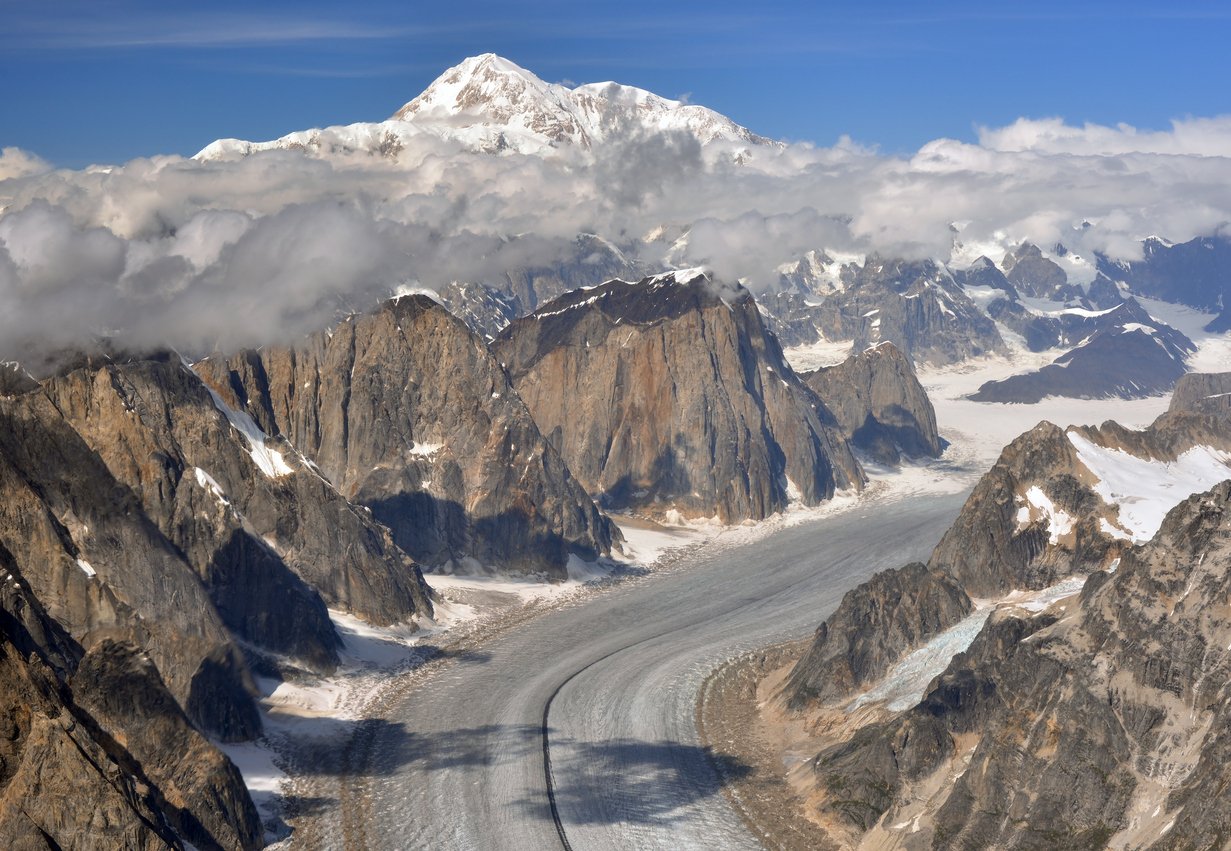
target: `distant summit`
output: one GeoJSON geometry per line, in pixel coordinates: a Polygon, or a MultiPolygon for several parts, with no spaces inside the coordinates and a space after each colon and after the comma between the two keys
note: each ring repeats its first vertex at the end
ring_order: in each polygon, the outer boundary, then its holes
{"type": "Polygon", "coordinates": [[[591,83],[573,88],[547,82],[509,60],[490,53],[468,58],[441,74],[425,91],[398,109],[388,121],[299,131],[265,143],[226,139],[216,141],[197,154],[197,159],[228,159],[270,149],[297,149],[320,155],[359,153],[396,158],[409,140],[423,134],[458,142],[468,149],[489,153],[545,154],[558,147],[590,149],[610,139],[664,132],[684,132],[702,144],[727,143],[744,146],[776,145],[708,108],[667,99],[641,89],[612,82],[591,83]]]}

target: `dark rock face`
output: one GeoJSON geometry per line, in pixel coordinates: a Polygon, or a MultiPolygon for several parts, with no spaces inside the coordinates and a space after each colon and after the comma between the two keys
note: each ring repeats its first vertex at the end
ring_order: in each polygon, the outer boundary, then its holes
{"type": "Polygon", "coordinates": [[[943,450],[937,427],[934,409],[908,358],[894,344],[886,342],[853,355],[841,364],[800,375],[806,385],[817,394],[839,423],[848,440],[881,463],[898,464],[901,454],[916,457],[939,457],[943,450]]]}
{"type": "Polygon", "coordinates": [[[767,325],[785,348],[814,343],[821,339],[821,306],[825,298],[841,290],[854,281],[859,269],[858,264],[835,259],[824,252],[814,250],[805,253],[800,259],[779,269],[779,283],[777,289],[757,295],[767,325]]]}
{"type": "Polygon", "coordinates": [[[193,729],[148,658],[131,646],[104,638],[87,653],[45,613],[7,551],[0,548],[0,841],[5,847],[144,848],[182,847],[181,839],[199,848],[257,848],[264,844],[257,815],[238,772],[228,759],[193,729]]]}
{"type": "Polygon", "coordinates": [[[819,783],[830,792],[822,807],[859,829],[900,823],[914,782],[943,777],[930,793],[935,804],[916,827],[920,842],[939,848],[1105,847],[1198,848],[1223,846],[1231,808],[1223,791],[1231,780],[1224,729],[1231,720],[1231,701],[1224,687],[1230,670],[1221,650],[1231,643],[1231,621],[1224,612],[1231,579],[1225,567],[1231,551],[1231,482],[1178,504],[1150,543],[1126,553],[1116,574],[1094,578],[1062,618],[1050,612],[1030,617],[1012,613],[991,619],[967,652],[956,657],[916,708],[820,755],[815,765],[819,783]]]}
{"type": "Polygon", "coordinates": [[[250,415],[267,434],[290,441],[347,498],[370,508],[374,516],[392,530],[395,543],[422,564],[460,566],[467,560],[515,573],[543,573],[562,578],[570,554],[589,559],[609,552],[619,532],[598,510],[538,428],[481,339],[426,296],[407,296],[386,303],[372,314],[350,318],[294,348],[269,348],[201,362],[194,367],[227,404],[250,415]]]}
{"type": "Polygon", "coordinates": [[[1007,298],[997,298],[988,304],[987,310],[990,317],[1021,337],[1030,351],[1037,352],[1059,347],[1065,342],[1064,327],[1056,317],[1039,315],[1031,311],[1018,301],[1007,298]]]}
{"type": "Polygon", "coordinates": [[[492,347],[541,428],[582,484],[605,505],[655,511],[677,510],[688,517],[717,516],[725,522],[764,517],[785,507],[795,487],[804,504],[814,504],[831,496],[836,488],[861,485],[863,474],[826,410],[819,417],[810,395],[783,359],[779,343],[766,331],[753,298],[745,289],[722,291],[700,273],[672,273],[632,283],[613,281],[594,289],[572,292],[508,326],[492,347]]]}
{"type": "Polygon", "coordinates": [[[798,291],[780,290],[757,297],[763,308],[763,319],[782,346],[789,347],[811,344],[821,339],[819,319],[820,302],[798,291]]]}
{"type": "Polygon", "coordinates": [[[86,654],[70,682],[77,702],[111,738],[122,741],[142,773],[158,787],[160,809],[179,836],[196,847],[231,848],[255,848],[263,846],[263,829],[239,772],[229,759],[194,729],[165,687],[150,660],[129,646],[105,641],[86,654]]]}
{"type": "Polygon", "coordinates": [[[579,234],[571,244],[561,249],[555,263],[538,267],[518,267],[508,269],[500,280],[477,283],[454,283],[442,290],[440,296],[445,306],[479,336],[490,341],[511,321],[530,312],[550,300],[571,290],[594,285],[616,278],[634,279],[643,274],[639,263],[624,254],[617,246],[594,234],[579,234]]]}
{"type": "Polygon", "coordinates": [[[326,671],[336,662],[337,637],[325,611],[324,602],[382,626],[432,612],[428,590],[417,567],[392,542],[387,532],[350,504],[302,460],[292,446],[267,438],[239,413],[220,409],[222,402],[173,354],[87,366],[46,382],[45,389],[58,408],[100,456],[115,477],[132,488],[151,517],[201,575],[228,627],[255,645],[326,671]]]}
{"type": "Polygon", "coordinates": [[[1195,446],[1231,451],[1231,428],[1227,416],[1191,409],[1185,398],[1205,399],[1204,390],[1222,387],[1224,377],[1192,381],[1176,406],[1144,431],[1133,431],[1110,422],[1098,428],[1083,427],[1064,430],[1045,421],[1012,442],[974,488],[955,521],[930,556],[927,572],[913,571],[880,575],[848,595],[793,673],[786,693],[790,707],[797,710],[812,701],[833,702],[880,676],[903,655],[952,624],[966,612],[956,607],[923,607],[904,613],[895,612],[888,600],[912,595],[912,599],[937,586],[938,576],[960,591],[963,597],[999,598],[1014,590],[1047,588],[1070,576],[1087,574],[1112,565],[1132,547],[1134,535],[1120,516],[1119,507],[1108,503],[1094,490],[1099,480],[1079,455],[1078,444],[1120,451],[1139,459],[1173,460],[1195,446]],[[833,661],[847,659],[852,639],[831,636],[836,624],[865,646],[877,647],[874,664],[859,666],[833,661]],[[932,610],[941,613],[933,618],[920,615],[932,610]]]}
{"type": "Polygon", "coordinates": [[[1008,280],[1020,294],[1031,297],[1062,301],[1081,297],[1081,291],[1068,283],[1067,275],[1059,265],[1044,256],[1037,246],[1024,242],[1014,251],[1006,255],[1001,264],[1008,280]]]}
{"type": "Polygon", "coordinates": [[[640,266],[609,241],[593,234],[579,234],[569,248],[550,266],[511,269],[505,273],[506,282],[500,282],[499,287],[508,291],[519,306],[522,315],[569,291],[617,278],[639,277],[641,273],[640,266]]]}
{"type": "Polygon", "coordinates": [[[1086,298],[1093,308],[1100,310],[1106,310],[1111,309],[1129,300],[1127,292],[1100,271],[1086,289],[1086,298]]]}
{"type": "Polygon", "coordinates": [[[122,640],[145,650],[153,660],[171,693],[195,724],[225,740],[250,739],[261,727],[242,654],[232,641],[197,573],[150,519],[132,492],[120,484],[42,392],[0,401],[0,543],[14,572],[20,573],[53,618],[88,651],[104,639],[122,640]]]}
{"type": "Polygon", "coordinates": [[[956,520],[933,552],[928,565],[953,575],[973,597],[995,597],[1017,588],[1042,589],[1070,575],[1104,568],[1128,549],[1130,536],[1120,529],[1118,509],[1108,504],[1092,489],[1098,480],[1080,459],[1072,435],[1099,447],[1121,451],[1140,459],[1173,460],[1196,445],[1225,451],[1231,447],[1231,429],[1226,418],[1177,409],[1158,418],[1149,428],[1136,432],[1109,421],[1100,427],[1072,427],[1065,430],[1045,421],[1013,441],[975,487],[956,520]]]}
{"type": "MultiPolygon", "coordinates": [[[[1021,646],[1021,641],[1039,629],[1046,621],[997,614],[990,619],[968,650],[954,658],[947,670],[934,681],[921,704],[891,720],[862,728],[848,741],[829,747],[812,761],[818,787],[826,794],[820,810],[860,832],[871,830],[905,793],[911,784],[936,772],[956,755],[955,735],[975,731],[1000,709],[995,671],[1000,660],[1021,646]]],[[[1010,792],[1012,787],[1002,787],[1002,795],[1010,792]]],[[[1054,669],[1045,669],[1041,675],[1053,674],[1054,669]]]]}
{"type": "Polygon", "coordinates": [[[798,708],[812,701],[828,702],[848,696],[864,685],[883,677],[897,660],[932,636],[955,624],[972,610],[971,601],[959,585],[949,576],[917,563],[894,570],[883,571],[846,594],[838,608],[819,628],[810,649],[794,668],[785,689],[790,708],[798,708]]]}
{"type": "Polygon", "coordinates": [[[207,469],[232,468],[235,478],[247,477],[249,482],[262,475],[249,457],[240,437],[213,405],[202,383],[172,355],[163,359],[75,372],[46,382],[46,391],[59,411],[105,462],[113,475],[137,494],[145,511],[200,576],[221,619],[232,632],[259,647],[299,660],[320,671],[332,671],[339,642],[320,597],[245,523],[207,469]]]}
{"type": "Polygon", "coordinates": [[[820,327],[827,339],[853,339],[856,351],[883,341],[891,341],[915,360],[940,365],[949,364],[987,353],[1005,353],[1007,349],[994,324],[970,299],[948,270],[931,261],[909,262],[871,256],[846,289],[827,298],[820,309],[820,327]]]}
{"type": "Polygon", "coordinates": [[[13,362],[0,363],[0,396],[18,396],[36,389],[39,385],[20,364],[13,362]]]}
{"type": "Polygon", "coordinates": [[[1197,350],[1192,341],[1176,330],[1150,317],[1136,301],[1132,300],[1098,316],[1089,316],[1087,312],[1067,313],[1055,319],[1054,328],[1057,341],[1062,344],[1075,338],[1084,338],[1077,346],[1037,371],[986,383],[970,396],[971,400],[989,402],[1033,403],[1049,396],[1080,398],[1142,398],[1167,392],[1187,370],[1187,358],[1197,350]]]}
{"type": "Polygon", "coordinates": [[[1229,329],[1227,305],[1231,305],[1231,241],[1223,237],[1200,237],[1181,244],[1173,244],[1153,237],[1143,242],[1143,260],[1130,262],[1115,262],[1099,257],[1099,268],[1110,280],[1127,284],[1135,293],[1175,303],[1180,303],[1211,312],[1218,311],[1219,315],[1207,329],[1219,332],[1229,329]]]}

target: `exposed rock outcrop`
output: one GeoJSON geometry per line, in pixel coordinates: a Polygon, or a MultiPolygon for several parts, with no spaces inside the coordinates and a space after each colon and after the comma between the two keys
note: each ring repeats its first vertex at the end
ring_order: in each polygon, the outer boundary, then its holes
{"type": "Polygon", "coordinates": [[[440,291],[439,297],[448,310],[460,319],[474,332],[489,342],[513,320],[525,312],[516,298],[510,294],[488,285],[454,282],[440,291]]]}
{"type": "Polygon", "coordinates": [[[785,688],[789,707],[798,708],[811,701],[827,702],[848,696],[864,685],[882,677],[897,660],[930,637],[958,622],[972,610],[971,601],[958,583],[945,574],[915,562],[900,569],[882,571],[846,594],[838,608],[818,629],[813,644],[795,667],[785,688]]]}
{"type": "Polygon", "coordinates": [[[322,672],[336,665],[338,640],[322,601],[244,521],[211,471],[234,470],[233,478],[261,476],[242,441],[211,402],[203,384],[170,354],[158,361],[80,370],[46,382],[45,390],[59,411],[106,464],[110,472],[138,496],[146,513],[198,574],[224,624],[236,635],[262,649],[297,660],[322,672]],[[201,399],[184,398],[194,388],[201,399]]]}
{"type": "Polygon", "coordinates": [[[1154,236],[1144,240],[1142,245],[1143,255],[1140,261],[1112,261],[1100,256],[1098,263],[1100,271],[1113,281],[1127,285],[1134,293],[1175,303],[1180,303],[1219,314],[1206,328],[1219,333],[1231,328],[1231,314],[1226,307],[1231,304],[1231,241],[1224,236],[1196,237],[1188,242],[1175,244],[1154,236]]]}
{"type": "Polygon", "coordinates": [[[1175,386],[1168,409],[1169,414],[1186,412],[1224,418],[1231,418],[1231,373],[1190,373],[1181,377],[1175,386]]]}
{"type": "MultiPolygon", "coordinates": [[[[571,290],[594,285],[616,278],[634,278],[642,274],[639,264],[610,242],[596,235],[582,233],[569,244],[557,247],[555,263],[533,267],[525,266],[507,269],[501,279],[476,284],[455,282],[442,290],[440,296],[442,303],[476,333],[490,341],[512,320],[528,313],[550,300],[571,290]]],[[[545,250],[540,247],[536,251],[541,254],[545,250]]],[[[515,240],[511,248],[516,249],[515,240]]]]}
{"type": "Polygon", "coordinates": [[[1099,523],[1114,514],[1091,488],[1091,478],[1079,461],[1077,450],[1063,429],[1044,421],[1009,444],[991,469],[979,481],[954,522],[931,555],[929,565],[954,576],[968,593],[977,597],[1000,596],[1015,588],[1043,589],[1069,574],[1076,564],[1084,571],[1104,566],[1120,554],[1125,541],[1106,534],[1099,523]]]}
{"type": "Polygon", "coordinates": [[[1050,259],[1043,256],[1041,249],[1031,243],[1022,243],[1019,247],[1005,256],[1001,264],[1007,279],[1019,293],[1031,297],[1060,301],[1081,297],[1081,291],[1069,283],[1064,269],[1050,259]]]}
{"type": "Polygon", "coordinates": [[[848,255],[835,257],[824,251],[811,250],[795,261],[780,266],[778,287],[772,291],[760,293],[757,297],[768,326],[785,348],[815,343],[822,338],[822,304],[826,298],[844,289],[856,278],[863,258],[848,255]]]}
{"type": "Polygon", "coordinates": [[[262,829],[240,775],[228,759],[193,729],[148,659],[132,646],[105,639],[86,652],[52,620],[31,592],[10,553],[0,547],[0,843],[9,848],[181,848],[184,841],[202,849],[258,848],[263,844],[262,829]]]}
{"type": "Polygon", "coordinates": [[[227,405],[252,417],[267,435],[288,440],[347,498],[370,508],[374,516],[392,530],[394,541],[421,564],[437,567],[474,564],[506,571],[563,577],[570,554],[590,560],[609,551],[620,533],[599,511],[539,429],[480,338],[427,296],[405,296],[385,303],[371,314],[352,317],[292,348],[268,348],[200,362],[195,367],[227,405]]]}
{"type": "MultiPolygon", "coordinates": [[[[1017,326],[1026,335],[1030,346],[1042,342],[1059,345],[1078,340],[1076,346],[1040,370],[985,383],[970,398],[975,401],[994,402],[1033,403],[1050,396],[1078,398],[1141,398],[1167,392],[1187,369],[1187,360],[1197,347],[1180,332],[1153,318],[1133,299],[1107,311],[1094,312],[1077,309],[1067,310],[1056,316],[1043,317],[1028,315],[1028,327],[1017,326]]],[[[1008,308],[998,313],[996,304],[992,304],[992,314],[1004,322],[1008,317],[1008,308]]]]}
{"type": "Polygon", "coordinates": [[[104,640],[121,640],[145,650],[154,662],[171,693],[196,725],[224,739],[244,739],[261,728],[243,655],[231,639],[199,577],[176,546],[161,533],[129,489],[120,484],[42,392],[33,392],[0,401],[0,540],[14,573],[19,573],[51,615],[87,652],[104,640]]]}
{"type": "Polygon", "coordinates": [[[956,282],[964,287],[987,288],[1003,291],[1005,299],[1015,302],[1018,300],[1018,293],[1015,287],[991,259],[985,256],[979,256],[966,270],[957,269],[953,270],[953,275],[956,282]]]}
{"type": "Polygon", "coordinates": [[[1231,720],[1226,647],[1231,645],[1231,621],[1224,613],[1231,586],[1231,481],[1176,505],[1150,543],[1126,553],[1115,575],[1098,574],[1077,599],[1033,617],[1020,612],[992,618],[966,653],[958,655],[914,710],[863,730],[849,742],[826,749],[814,762],[821,809],[859,832],[873,828],[882,847],[997,848],[1074,847],[1203,848],[1224,846],[1231,808],[1223,792],[1231,778],[1224,728],[1231,720]]]}
{"type": "Polygon", "coordinates": [[[853,339],[856,351],[883,341],[893,342],[914,360],[940,365],[954,363],[983,354],[1008,352],[993,322],[976,306],[948,270],[932,261],[909,262],[899,259],[886,259],[872,255],[843,291],[826,298],[820,309],[820,328],[827,339],[853,339]]]}
{"type": "Polygon", "coordinates": [[[113,475],[133,489],[160,530],[177,546],[202,577],[228,627],[257,646],[325,670],[335,663],[338,640],[323,603],[383,626],[432,613],[429,592],[417,567],[393,544],[388,532],[351,505],[286,443],[269,438],[245,414],[229,409],[174,353],[134,358],[107,359],[46,381],[45,390],[61,412],[105,462],[113,475]]]}
{"type": "Polygon", "coordinates": [[[972,596],[996,596],[1015,588],[1042,589],[1069,575],[1105,568],[1133,544],[1152,538],[1164,512],[1195,489],[1231,477],[1231,419],[1177,408],[1159,417],[1149,428],[1136,432],[1111,421],[1099,427],[1059,427],[1045,421],[1013,441],[971,493],[957,519],[933,552],[928,564],[952,574],[972,596]]]}
{"type": "Polygon", "coordinates": [[[795,669],[785,695],[792,710],[814,701],[831,702],[852,694],[885,673],[893,662],[959,620],[966,612],[959,607],[924,607],[887,617],[889,598],[924,597],[942,576],[966,597],[999,599],[1015,591],[1040,591],[1066,579],[1111,567],[1134,546],[1153,537],[1165,512],[1193,491],[1231,477],[1231,419],[1195,410],[1184,399],[1204,400],[1204,390],[1222,387],[1224,376],[1192,381],[1179,402],[1147,429],[1137,432],[1109,422],[1100,427],[1060,428],[1045,421],[1012,442],[974,488],[954,522],[930,555],[929,572],[911,571],[881,575],[848,594],[795,669]],[[853,639],[832,637],[835,624],[858,639],[862,646],[876,648],[873,663],[837,665],[834,659],[855,658],[847,649],[853,639]]]}
{"type": "Polygon", "coordinates": [[[752,295],[742,288],[724,289],[696,270],[656,276],[636,283],[613,281],[596,288],[570,293],[515,322],[499,335],[493,348],[537,422],[583,485],[605,505],[655,512],[677,511],[688,517],[718,517],[725,522],[765,517],[797,498],[810,505],[830,497],[837,488],[861,486],[863,474],[827,410],[814,407],[812,396],[785,362],[778,341],[765,329],[752,295]]]}
{"type": "Polygon", "coordinates": [[[0,362],[0,396],[13,396],[20,395],[38,388],[38,382],[19,364],[15,362],[0,362]]]}
{"type": "Polygon", "coordinates": [[[840,364],[799,375],[805,384],[816,393],[838,421],[849,441],[881,463],[897,464],[902,454],[914,457],[939,457],[943,450],[936,423],[935,411],[908,358],[892,343],[886,342],[853,355],[840,364]]]}

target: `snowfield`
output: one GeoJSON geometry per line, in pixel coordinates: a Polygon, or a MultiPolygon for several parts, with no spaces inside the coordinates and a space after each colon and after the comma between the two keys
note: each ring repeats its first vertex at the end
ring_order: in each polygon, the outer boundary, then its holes
{"type": "Polygon", "coordinates": [[[1205,446],[1196,446],[1184,452],[1174,461],[1143,459],[1117,449],[1106,449],[1095,444],[1071,430],[1067,436],[1077,450],[1080,461],[1099,480],[1093,489],[1108,504],[1118,507],[1119,525],[1134,543],[1143,543],[1154,537],[1168,511],[1193,494],[1202,492],[1231,477],[1231,454],[1205,446]]]}

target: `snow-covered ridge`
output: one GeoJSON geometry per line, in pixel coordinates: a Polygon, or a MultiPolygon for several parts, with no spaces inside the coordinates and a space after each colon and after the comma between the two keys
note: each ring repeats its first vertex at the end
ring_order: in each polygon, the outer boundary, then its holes
{"type": "Polygon", "coordinates": [[[1118,527],[1104,528],[1109,534],[1142,543],[1154,537],[1168,511],[1193,494],[1202,492],[1231,477],[1231,454],[1206,446],[1194,446],[1182,453],[1173,461],[1140,458],[1123,451],[1100,447],[1071,429],[1066,435],[1077,451],[1079,460],[1098,481],[1092,489],[1109,505],[1118,507],[1118,527]]]}
{"type": "Polygon", "coordinates": [[[195,156],[200,160],[227,159],[273,149],[296,149],[318,154],[363,153],[395,158],[410,140],[423,134],[458,142],[468,149],[492,153],[550,154],[558,147],[589,149],[611,139],[652,133],[681,132],[694,136],[702,145],[718,142],[749,146],[777,145],[708,108],[665,98],[641,89],[612,82],[586,84],[572,88],[547,82],[510,61],[491,53],[469,58],[440,75],[424,92],[401,107],[388,120],[298,131],[266,143],[223,138],[210,144],[195,156]]]}

